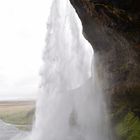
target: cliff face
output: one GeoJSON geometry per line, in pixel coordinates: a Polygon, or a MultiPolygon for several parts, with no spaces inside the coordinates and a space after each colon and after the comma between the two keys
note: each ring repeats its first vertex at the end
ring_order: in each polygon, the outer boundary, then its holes
{"type": "MultiPolygon", "coordinates": [[[[83,25],[83,33],[85,37],[91,44],[98,59],[98,64],[97,62],[98,67],[103,68],[104,73],[99,73],[103,78],[107,80],[109,84],[105,90],[111,95],[111,104],[113,116],[113,121],[118,129],[118,127],[122,121],[123,122],[126,117],[130,114],[135,117],[139,119],[140,117],[140,57],[140,0],[70,0],[81,20],[83,25]]],[[[127,136],[124,138],[127,139],[127,136]]]]}

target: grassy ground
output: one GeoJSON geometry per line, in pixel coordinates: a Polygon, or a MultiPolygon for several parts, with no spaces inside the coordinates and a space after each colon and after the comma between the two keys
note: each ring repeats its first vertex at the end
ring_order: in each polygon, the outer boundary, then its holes
{"type": "Polygon", "coordinates": [[[26,130],[31,128],[34,116],[35,106],[35,102],[33,101],[1,101],[0,104],[0,119],[1,119],[6,122],[9,123],[16,125],[18,128],[26,130]]]}

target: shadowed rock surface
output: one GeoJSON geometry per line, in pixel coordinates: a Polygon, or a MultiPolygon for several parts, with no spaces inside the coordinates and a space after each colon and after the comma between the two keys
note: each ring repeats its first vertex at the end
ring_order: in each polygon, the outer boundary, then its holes
{"type": "Polygon", "coordinates": [[[127,119],[126,118],[134,123],[136,121],[138,125],[140,117],[140,56],[140,0],[70,0],[81,20],[83,25],[83,33],[86,38],[91,44],[95,52],[97,66],[99,70],[99,75],[103,80],[107,80],[108,85],[104,85],[106,93],[111,95],[111,109],[112,119],[115,126],[116,135],[119,136],[119,139],[140,140],[140,128],[138,127],[132,129],[131,126],[124,124],[128,122],[124,120],[127,119]],[[130,127],[129,134],[125,133],[121,133],[120,129],[126,131],[127,127],[126,126],[130,127]],[[100,69],[104,69],[104,73],[100,73],[100,69]],[[133,133],[136,137],[134,139],[133,133]],[[117,127],[121,125],[123,127],[117,127]]]}

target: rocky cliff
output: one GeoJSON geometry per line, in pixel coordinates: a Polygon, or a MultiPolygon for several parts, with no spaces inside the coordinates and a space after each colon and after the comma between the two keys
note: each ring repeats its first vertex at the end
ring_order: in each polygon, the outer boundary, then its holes
{"type": "Polygon", "coordinates": [[[98,74],[103,78],[107,80],[108,84],[105,89],[106,93],[111,95],[111,107],[112,121],[114,126],[115,132],[119,139],[140,140],[140,127],[138,127],[140,123],[139,118],[140,120],[140,1],[138,0],[70,0],[81,20],[83,25],[83,33],[86,39],[90,42],[93,47],[98,62],[97,64],[100,69],[103,69],[104,72],[98,74]],[[133,129],[129,123],[130,121],[133,126],[133,129]]]}

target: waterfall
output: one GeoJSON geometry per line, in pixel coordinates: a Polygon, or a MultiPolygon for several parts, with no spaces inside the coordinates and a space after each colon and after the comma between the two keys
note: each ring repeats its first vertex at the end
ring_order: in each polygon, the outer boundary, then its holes
{"type": "Polygon", "coordinates": [[[36,112],[36,118],[32,133],[30,136],[30,140],[109,140],[109,127],[107,119],[107,111],[102,88],[96,71],[96,67],[94,64],[94,54],[91,46],[86,39],[82,36],[82,25],[80,20],[74,9],[68,0],[54,0],[52,4],[51,10],[47,25],[47,31],[46,48],[45,46],[43,61],[44,59],[44,67],[42,73],[42,83],[40,96],[38,100],[36,112]]]}

